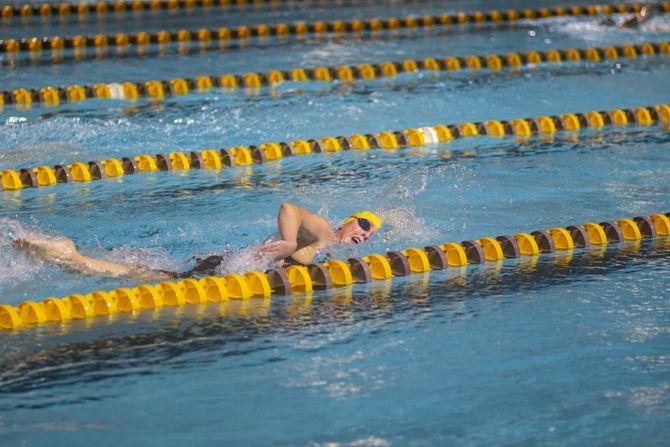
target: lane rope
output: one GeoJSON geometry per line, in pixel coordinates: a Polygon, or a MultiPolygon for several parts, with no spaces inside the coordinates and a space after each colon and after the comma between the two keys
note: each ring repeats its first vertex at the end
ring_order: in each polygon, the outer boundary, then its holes
{"type": "Polygon", "coordinates": [[[469,55],[460,58],[451,56],[354,65],[324,66],[307,69],[272,70],[267,72],[252,72],[241,74],[206,75],[193,78],[180,78],[134,82],[101,83],[89,85],[50,86],[30,89],[23,88],[0,92],[0,111],[5,104],[14,104],[25,110],[31,108],[33,104],[42,104],[48,107],[54,107],[67,102],[78,102],[88,99],[113,99],[133,101],[145,97],[156,100],[195,93],[209,93],[213,88],[232,89],[257,89],[289,82],[319,81],[323,82],[369,80],[396,76],[400,74],[422,71],[442,71],[481,70],[500,71],[504,69],[519,69],[525,67],[544,68],[557,64],[585,61],[593,62],[610,61],[670,54],[670,41],[657,42],[646,42],[635,45],[559,49],[535,50],[524,52],[511,52],[503,54],[469,55]]]}
{"type": "Polygon", "coordinates": [[[654,7],[664,14],[670,12],[670,2],[657,3],[609,4],[499,11],[477,12],[463,12],[433,16],[376,19],[323,21],[251,25],[242,25],[232,28],[225,27],[214,29],[207,29],[127,33],[108,35],[101,34],[85,36],[81,35],[66,37],[55,36],[0,40],[0,53],[15,54],[22,52],[39,53],[46,50],[59,53],[67,49],[82,51],[89,47],[96,48],[116,47],[126,49],[132,47],[145,47],[152,44],[165,45],[173,43],[199,42],[205,45],[210,45],[214,42],[227,42],[233,39],[244,39],[258,37],[301,35],[310,34],[318,35],[327,33],[354,34],[400,29],[429,28],[461,24],[513,22],[531,19],[545,19],[564,16],[598,16],[622,13],[639,12],[643,6],[654,7]]]}
{"type": "Polygon", "coordinates": [[[344,150],[396,149],[408,147],[444,144],[456,139],[479,136],[497,137],[512,136],[526,138],[536,135],[546,135],[564,131],[579,131],[583,129],[598,129],[608,126],[625,126],[630,125],[642,127],[656,125],[667,127],[670,123],[670,105],[660,105],[627,109],[615,109],[607,111],[593,111],[532,118],[475,122],[466,122],[459,124],[429,126],[404,130],[281,142],[268,142],[256,145],[186,152],[178,151],[167,154],[151,155],[147,154],[85,162],[77,161],[72,163],[15,170],[8,169],[0,172],[0,190],[19,190],[23,188],[52,186],[58,183],[87,182],[143,172],[150,172],[197,169],[220,169],[236,166],[245,166],[277,160],[289,156],[325,152],[336,152],[344,150]]]}
{"type": "MultiPolygon", "coordinates": [[[[251,7],[257,8],[269,6],[272,8],[317,7],[353,5],[367,5],[398,3],[394,0],[118,0],[114,1],[100,1],[92,3],[78,2],[45,3],[39,4],[32,3],[26,4],[6,4],[0,6],[0,16],[5,24],[9,24],[13,18],[27,19],[33,17],[58,17],[62,18],[74,16],[80,18],[93,15],[102,16],[109,14],[122,14],[128,12],[134,13],[148,11],[153,12],[210,9],[218,8],[224,10],[251,7]]],[[[419,3],[414,0],[409,3],[419,3]]]]}
{"type": "Polygon", "coordinates": [[[419,248],[415,247],[345,260],[332,260],[325,263],[271,269],[264,272],[253,271],[243,274],[229,274],[222,277],[210,276],[198,279],[189,278],[178,281],[166,281],[156,284],[143,284],[136,287],[123,287],[107,291],[100,290],[85,294],[73,294],[62,298],[50,297],[40,301],[25,301],[17,305],[0,305],[0,329],[10,330],[52,323],[64,323],[70,320],[85,319],[159,308],[166,306],[183,306],[189,304],[216,303],[277,295],[308,294],[313,291],[350,286],[356,284],[389,280],[398,277],[455,267],[463,268],[469,264],[498,263],[508,258],[536,257],[540,254],[560,251],[571,253],[575,248],[604,247],[609,244],[627,241],[639,241],[644,238],[667,237],[670,233],[670,212],[597,223],[593,222],[500,236],[453,242],[419,248]]]}

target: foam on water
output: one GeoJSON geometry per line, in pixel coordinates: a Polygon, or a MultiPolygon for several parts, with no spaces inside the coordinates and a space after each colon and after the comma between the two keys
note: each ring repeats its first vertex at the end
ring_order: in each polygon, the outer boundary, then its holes
{"type": "Polygon", "coordinates": [[[17,238],[30,237],[42,237],[53,238],[53,235],[37,229],[13,219],[5,218],[0,218],[0,251],[3,255],[0,261],[0,283],[11,289],[26,281],[30,281],[42,272],[44,264],[39,260],[29,256],[16,249],[12,246],[12,242],[17,238]]]}
{"type": "MultiPolygon", "coordinates": [[[[440,189],[439,206],[457,211],[463,207],[465,203],[466,190],[474,175],[468,167],[454,163],[444,165],[430,166],[417,166],[405,174],[389,180],[386,186],[378,198],[380,206],[377,210],[385,219],[388,224],[387,228],[383,233],[384,241],[390,245],[397,243],[402,244],[414,243],[433,239],[438,236],[445,236],[445,225],[430,224],[418,216],[427,214],[422,210],[417,210],[417,203],[421,203],[419,199],[426,191],[429,186],[440,189]]],[[[450,214],[451,223],[446,226],[447,234],[454,224],[453,212],[450,214]]]]}
{"type": "Polygon", "coordinates": [[[430,239],[437,233],[436,227],[428,225],[422,218],[418,217],[415,204],[417,197],[425,192],[431,178],[441,178],[447,168],[443,167],[433,167],[417,166],[400,176],[389,179],[386,185],[378,195],[375,201],[380,204],[375,210],[385,224],[381,233],[381,237],[385,244],[389,245],[395,242],[405,242],[430,239]]]}
{"type": "Polygon", "coordinates": [[[107,250],[101,247],[90,250],[86,250],[84,254],[86,254],[95,258],[103,259],[108,261],[136,267],[147,267],[151,269],[173,270],[178,269],[179,261],[171,257],[166,249],[161,247],[145,248],[138,248],[123,246],[107,250]]]}
{"type": "Polygon", "coordinates": [[[222,275],[232,273],[236,273],[240,274],[252,271],[264,271],[274,266],[272,260],[266,257],[260,256],[258,252],[261,247],[260,243],[252,246],[242,248],[229,252],[222,263],[217,269],[217,274],[222,275]]]}
{"type": "MultiPolygon", "coordinates": [[[[624,28],[620,28],[616,26],[608,25],[602,23],[602,18],[592,20],[578,21],[561,21],[551,26],[551,31],[556,32],[563,33],[573,38],[581,38],[587,43],[610,42],[613,35],[617,35],[628,40],[636,42],[643,42],[658,39],[667,39],[667,36],[661,35],[670,33],[670,19],[664,16],[657,16],[644,23],[638,27],[624,28]]],[[[615,23],[619,24],[623,22],[628,15],[615,17],[615,23]]]]}

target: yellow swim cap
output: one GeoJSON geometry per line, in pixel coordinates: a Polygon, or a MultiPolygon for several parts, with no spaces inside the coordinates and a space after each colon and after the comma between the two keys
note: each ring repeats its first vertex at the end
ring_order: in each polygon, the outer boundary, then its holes
{"type": "Polygon", "coordinates": [[[375,225],[377,231],[382,227],[382,220],[376,215],[370,211],[364,211],[353,214],[342,222],[343,225],[355,219],[360,218],[366,219],[375,225]]]}

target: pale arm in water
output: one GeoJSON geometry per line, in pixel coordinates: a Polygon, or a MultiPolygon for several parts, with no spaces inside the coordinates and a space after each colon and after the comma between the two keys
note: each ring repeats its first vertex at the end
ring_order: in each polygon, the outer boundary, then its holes
{"type": "Polygon", "coordinates": [[[165,275],[148,269],[111,262],[82,255],[77,250],[72,240],[66,238],[54,240],[45,238],[18,238],[12,242],[14,246],[36,256],[76,272],[92,275],[102,275],[114,277],[123,276],[134,276],[153,279],[165,279],[165,275]]]}

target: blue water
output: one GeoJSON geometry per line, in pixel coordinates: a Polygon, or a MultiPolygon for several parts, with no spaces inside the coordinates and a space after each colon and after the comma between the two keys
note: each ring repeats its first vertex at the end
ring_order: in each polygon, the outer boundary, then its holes
{"type": "MultiPolygon", "coordinates": [[[[0,445],[296,445],[300,446],[475,445],[667,445],[670,423],[670,295],[669,240],[660,239],[441,271],[313,294],[145,312],[0,333],[0,445]]],[[[476,138],[406,150],[308,155],[245,168],[133,175],[89,183],[0,192],[0,303],[10,303],[137,284],[128,278],[85,277],[27,257],[10,247],[12,237],[33,234],[71,237],[83,253],[112,260],[177,270],[191,267],[195,256],[231,251],[241,254],[224,266],[228,272],[260,268],[244,251],[275,231],[277,208],[288,200],[325,215],[334,225],[360,208],[378,210],[386,227],[365,245],[331,250],[342,258],[396,249],[670,211],[670,138],[666,128],[613,128],[524,140],[476,138]]],[[[154,102],[93,101],[20,111],[8,105],[0,115],[0,170],[138,154],[222,147],[492,119],[503,119],[669,103],[668,57],[658,57],[499,72],[421,73],[358,83],[289,83],[257,93],[216,91],[154,102]]],[[[403,32],[399,35],[257,43],[246,49],[61,63],[29,63],[3,68],[2,89],[152,79],[428,57],[590,46],[668,40],[670,20],[662,16],[640,30],[611,30],[589,18],[526,22],[510,29],[463,29],[403,32]]],[[[232,24],[434,13],[445,8],[436,1],[332,8],[254,9],[156,19],[149,15],[123,22],[47,23],[3,28],[4,37],[227,25],[232,24]]],[[[449,11],[522,7],[522,2],[452,2],[449,11]]]]}

